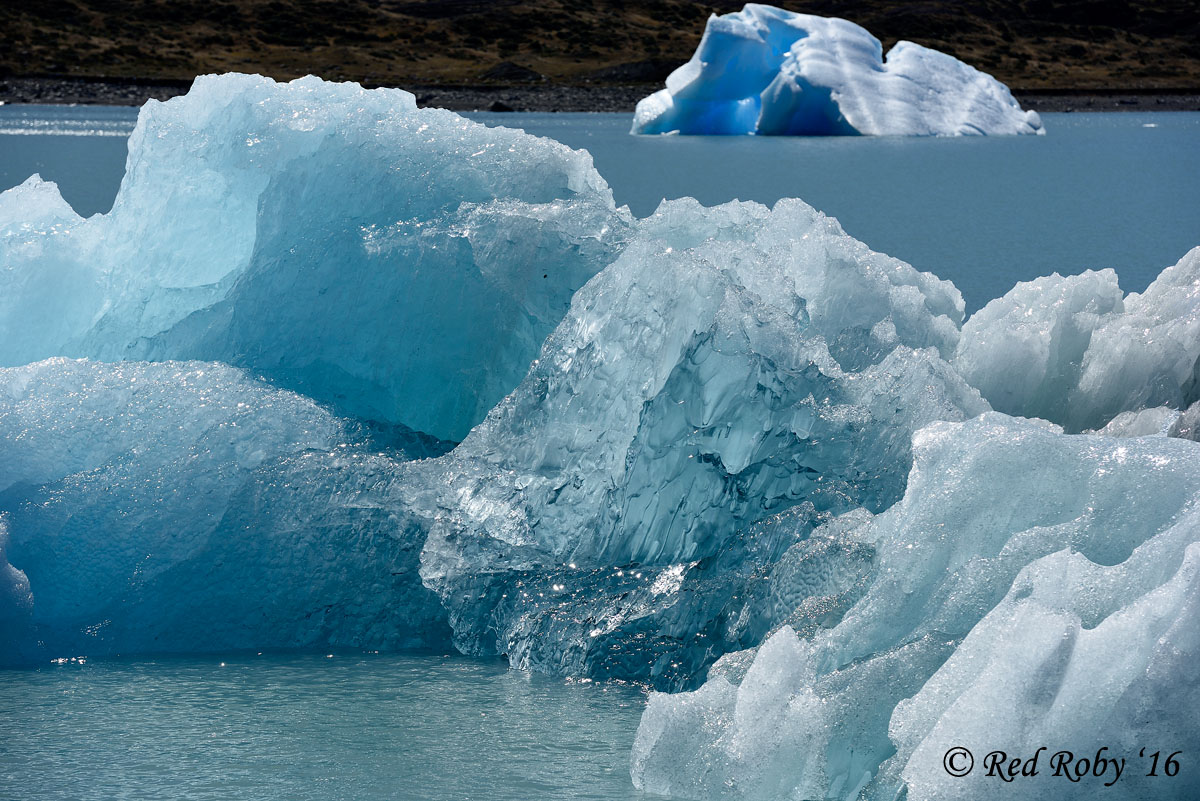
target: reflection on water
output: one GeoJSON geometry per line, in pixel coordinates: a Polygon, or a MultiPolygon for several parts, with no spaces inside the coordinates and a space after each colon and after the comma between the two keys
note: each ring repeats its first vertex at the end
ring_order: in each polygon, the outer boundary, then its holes
{"type": "Polygon", "coordinates": [[[129,107],[85,106],[54,106],[16,105],[0,108],[0,136],[57,136],[128,137],[133,130],[138,109],[129,107]]]}

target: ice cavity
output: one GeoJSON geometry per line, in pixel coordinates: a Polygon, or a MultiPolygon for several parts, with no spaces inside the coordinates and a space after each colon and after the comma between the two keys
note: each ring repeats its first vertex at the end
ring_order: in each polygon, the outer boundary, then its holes
{"type": "Polygon", "coordinates": [[[1200,399],[1200,248],[1194,248],[1175,265],[1165,269],[1145,291],[1124,296],[1111,269],[1066,277],[1055,275],[1021,283],[1004,296],[989,303],[966,322],[953,361],[957,370],[990,401],[998,411],[1051,420],[1076,431],[1103,427],[1118,415],[1164,405],[1181,411],[1200,399]]]}
{"type": "Polygon", "coordinates": [[[445,647],[449,634],[435,596],[422,586],[416,569],[423,533],[407,523],[393,494],[397,462],[409,455],[437,453],[414,438],[406,448],[388,447],[357,425],[339,420],[307,398],[264,384],[235,368],[211,363],[103,363],[55,359],[0,371],[0,453],[0,554],[0,628],[13,638],[4,646],[25,657],[241,648],[350,646],[372,648],[445,647]]]}
{"type": "MultiPolygon", "coordinates": [[[[892,798],[906,784],[910,798],[968,798],[1003,796],[996,779],[949,777],[939,761],[950,746],[965,746],[981,757],[995,748],[1019,755],[1047,742],[1082,753],[1100,743],[1135,755],[1145,736],[1161,737],[1181,748],[1195,747],[1195,728],[1187,717],[1200,680],[1196,667],[1196,570],[1200,524],[1200,468],[1193,443],[1165,437],[1128,439],[1066,434],[1045,423],[1013,419],[993,412],[963,423],[937,423],[917,433],[907,491],[902,501],[876,517],[861,512],[816,531],[813,540],[840,543],[836,549],[799,543],[769,578],[775,598],[792,596],[793,617],[756,651],[725,658],[698,692],[652,696],[634,744],[633,773],[639,788],[690,798],[892,798]],[[852,604],[830,603],[849,594],[852,604]]],[[[1028,785],[1037,797],[1093,796],[1095,788],[1059,781],[1028,785]]],[[[1111,787],[1115,798],[1145,798],[1144,777],[1111,787]]]]}
{"type": "Polygon", "coordinates": [[[694,638],[738,591],[736,583],[699,588],[690,583],[740,539],[739,531],[765,517],[804,503],[814,516],[861,505],[880,512],[901,496],[912,431],[935,419],[964,419],[987,407],[942,359],[955,348],[963,301],[954,286],[869,249],[801,201],[781,201],[773,210],[747,202],[706,209],[691,200],[665,203],[638,230],[620,258],[582,288],[524,380],[450,456],[412,467],[433,490],[418,505],[431,523],[421,574],[448,607],[459,647],[469,653],[502,653],[562,672],[656,678],[671,665],[694,669],[728,646],[694,638]]]}
{"type": "Polygon", "coordinates": [[[793,13],[767,5],[747,4],[742,11],[709,18],[702,40],[691,60],[667,77],[666,88],[638,102],[632,130],[634,134],[889,135],[987,135],[1044,133],[1038,113],[1022,110],[1006,86],[986,74],[946,54],[902,40],[884,58],[881,43],[866,30],[846,20],[793,13]]]}
{"type": "Polygon", "coordinates": [[[201,76],[184,97],[146,103],[130,140],[126,175],[111,212],[83,220],[68,208],[53,185],[34,178],[0,197],[0,364],[17,365],[56,355],[114,359],[201,359],[248,367],[356,416],[376,419],[457,440],[520,380],[544,338],[563,316],[573,292],[609,261],[629,221],[586,153],[516,131],[486,128],[447,111],[417,108],[409,92],[324,82],[310,77],[282,85],[257,75],[201,76]]]}

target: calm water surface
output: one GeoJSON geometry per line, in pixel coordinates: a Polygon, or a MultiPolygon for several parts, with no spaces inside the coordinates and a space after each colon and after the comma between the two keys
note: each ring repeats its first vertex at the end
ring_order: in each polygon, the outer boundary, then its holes
{"type": "Polygon", "coordinates": [[[566,682],[508,670],[503,663],[457,658],[340,654],[333,657],[252,655],[71,663],[24,671],[0,671],[0,801],[43,801],[75,799],[244,799],[256,801],[372,801],[377,798],[422,801],[534,801],[540,799],[616,801],[646,797],[632,789],[628,758],[645,695],[637,687],[566,682]]]}
{"type": "MultiPolygon", "coordinates": [[[[1116,268],[1126,291],[1140,291],[1162,270],[1200,242],[1200,112],[1046,114],[1047,136],[939,138],[635,137],[628,135],[628,114],[472,114],[483,123],[520,128],[589,150],[620,202],[640,216],[649,215],[663,198],[695,196],[707,205],[738,199],[772,203],[781,197],[798,196],[841,221],[847,231],[875,248],[956,282],[973,310],[1018,282],[1056,271],[1065,274],[1106,267],[1116,268]]],[[[132,129],[136,109],[93,107],[0,106],[0,189],[18,184],[34,171],[60,183],[65,197],[85,215],[109,208],[123,172],[125,135],[132,129]]]]}

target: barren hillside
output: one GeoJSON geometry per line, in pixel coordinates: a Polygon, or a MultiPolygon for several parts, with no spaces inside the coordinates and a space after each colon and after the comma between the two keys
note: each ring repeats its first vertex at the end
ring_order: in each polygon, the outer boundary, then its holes
{"type": "MultiPolygon", "coordinates": [[[[0,0],[0,75],[106,76],[120,78],[186,79],[198,73],[232,70],[261,72],[283,78],[314,72],[324,77],[393,85],[507,83],[545,80],[562,83],[641,83],[657,81],[693,52],[708,14],[740,9],[741,2],[696,3],[679,0],[551,0],[539,4],[499,0],[292,0],[0,0]]],[[[952,53],[1019,89],[1194,89],[1200,86],[1200,8],[1194,0],[931,0],[906,3],[877,0],[817,0],[780,3],[791,10],[842,16],[865,25],[888,45],[905,38],[952,53]]]]}

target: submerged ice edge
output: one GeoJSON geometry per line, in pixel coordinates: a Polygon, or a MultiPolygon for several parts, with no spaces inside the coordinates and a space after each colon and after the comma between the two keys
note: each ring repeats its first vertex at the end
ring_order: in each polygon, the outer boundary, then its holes
{"type": "MultiPolygon", "coordinates": [[[[954,654],[1000,641],[1048,590],[1020,582],[1062,552],[1068,573],[1098,566],[1107,593],[1047,600],[1056,626],[1114,624],[1076,650],[1054,651],[1084,671],[1127,634],[1119,620],[1161,608],[1167,636],[1186,627],[1192,473],[1200,351],[1200,249],[1192,250],[1141,294],[1123,296],[1107,272],[1021,284],[967,321],[955,286],[867,248],[806,204],[668,202],[646,220],[619,209],[585,153],[516,132],[484,129],[448,112],[414,110],[409,95],[305,79],[284,85],[246,75],[202,78],[191,96],[147,107],[130,142],[129,171],[114,213],[80,221],[50,184],[34,180],[0,195],[0,351],[11,367],[0,369],[0,629],[6,661],[66,653],[276,647],[457,648],[467,654],[505,654],[513,665],[562,675],[635,679],[696,694],[656,697],[643,722],[633,768],[643,786],[692,797],[884,794],[918,782],[942,721],[956,720],[942,695],[904,706],[924,686],[968,686],[977,680],[954,654]]],[[[1147,706],[1160,693],[1193,680],[1189,670],[1141,642],[1128,648],[1154,670],[1146,683],[1116,669],[1108,685],[1147,706]]],[[[1012,739],[1106,724],[1087,715],[1006,729],[1012,739]]]]}

